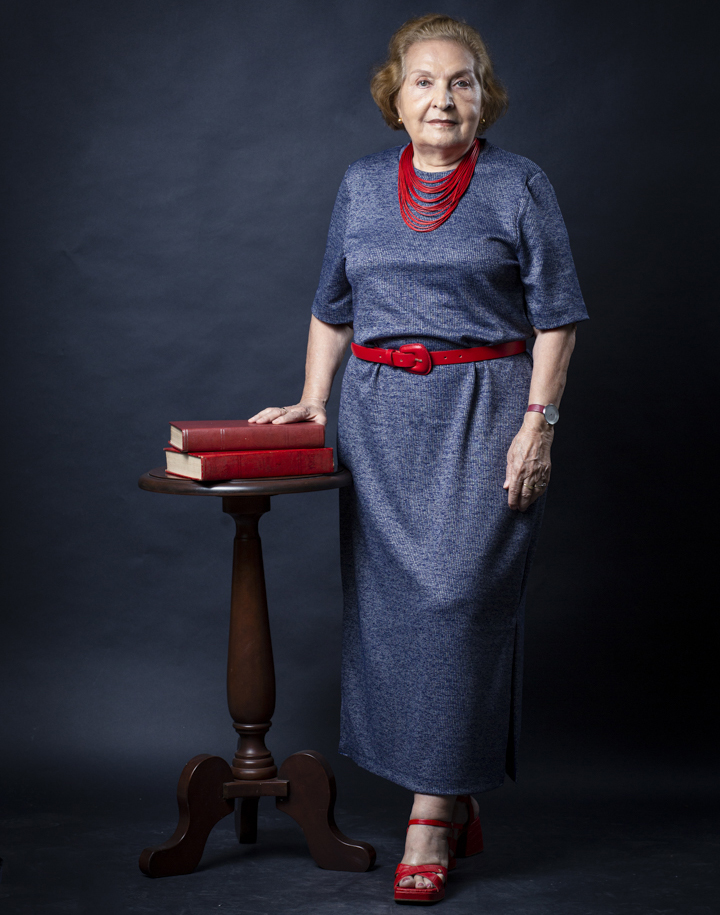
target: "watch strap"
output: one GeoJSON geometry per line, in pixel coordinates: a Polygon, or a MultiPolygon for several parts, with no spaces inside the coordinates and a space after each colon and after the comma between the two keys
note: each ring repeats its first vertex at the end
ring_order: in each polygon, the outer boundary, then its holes
{"type": "Polygon", "coordinates": [[[556,406],[552,404],[543,405],[539,404],[530,404],[528,407],[526,412],[537,412],[543,414],[546,421],[551,426],[557,423],[559,418],[559,412],[556,406]]]}

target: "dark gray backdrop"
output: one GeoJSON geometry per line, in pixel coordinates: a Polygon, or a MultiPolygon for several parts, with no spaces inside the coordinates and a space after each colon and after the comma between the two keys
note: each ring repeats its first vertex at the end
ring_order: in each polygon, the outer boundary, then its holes
{"type": "MultiPolygon", "coordinates": [[[[185,760],[201,750],[231,756],[233,736],[225,705],[224,678],[232,531],[217,502],[146,494],[135,486],[139,474],[161,463],[169,419],[245,417],[267,404],[292,402],[300,392],[306,330],[335,192],[349,162],[404,140],[386,128],[368,92],[368,74],[396,26],[427,7],[413,2],[299,2],[27,0],[3,4],[4,252],[4,486],[3,759],[16,792],[30,781],[115,772],[173,783],[185,760]]],[[[529,601],[524,751],[525,766],[546,767],[559,759],[704,759],[712,746],[713,611],[706,592],[714,566],[706,526],[716,533],[717,474],[704,453],[718,410],[709,382],[714,361],[716,157],[706,126],[717,119],[712,3],[459,1],[438,5],[481,28],[512,98],[509,114],[489,134],[493,142],[535,160],[547,171],[562,204],[592,321],[581,327],[556,441],[554,478],[529,601]]],[[[262,524],[279,690],[271,747],[278,759],[306,745],[320,749],[351,779],[353,768],[336,757],[341,599],[338,570],[335,493],[277,498],[262,524]]]]}

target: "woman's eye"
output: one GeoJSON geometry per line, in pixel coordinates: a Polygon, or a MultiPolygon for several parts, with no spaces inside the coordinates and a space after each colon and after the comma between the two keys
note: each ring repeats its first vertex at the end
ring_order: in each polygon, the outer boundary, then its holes
{"type": "Polygon", "coordinates": [[[470,85],[468,81],[466,80],[457,80],[456,85],[460,88],[466,88],[470,85]]]}
{"type": "Polygon", "coordinates": [[[420,79],[417,84],[419,87],[424,88],[428,86],[430,82],[426,79],[420,79]]]}

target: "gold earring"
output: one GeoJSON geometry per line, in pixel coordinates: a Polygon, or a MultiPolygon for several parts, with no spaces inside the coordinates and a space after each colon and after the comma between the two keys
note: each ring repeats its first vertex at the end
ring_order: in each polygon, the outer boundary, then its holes
{"type": "Polygon", "coordinates": [[[403,123],[402,117],[398,117],[398,123],[401,124],[403,123]]]}

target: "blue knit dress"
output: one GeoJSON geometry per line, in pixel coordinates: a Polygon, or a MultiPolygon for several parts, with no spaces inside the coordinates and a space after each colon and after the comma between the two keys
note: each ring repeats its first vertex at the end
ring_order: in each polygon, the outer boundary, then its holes
{"type": "MultiPolygon", "coordinates": [[[[528,353],[478,363],[437,366],[426,376],[350,357],[343,379],[338,434],[338,460],[352,472],[354,485],[340,492],[341,554],[344,601],[341,734],[340,750],[364,768],[416,792],[432,794],[459,794],[489,790],[502,784],[506,772],[514,778],[520,713],[524,595],[545,501],[543,495],[525,514],[510,510],[503,485],[508,447],[523,422],[533,363],[528,353]]],[[[337,197],[313,313],[325,323],[353,323],[356,343],[391,348],[416,341],[435,351],[530,338],[533,328],[549,329],[587,318],[565,229],[551,185],[538,165],[485,142],[470,186],[452,216],[433,232],[417,233],[405,225],[400,213],[397,187],[400,146],[362,159],[349,167],[337,197]]],[[[420,172],[425,181],[444,176],[420,172]]]]}

